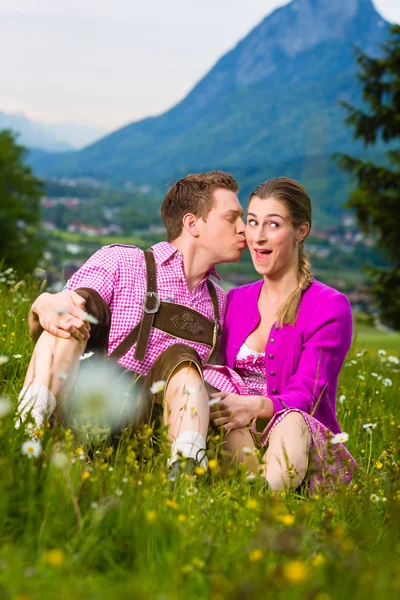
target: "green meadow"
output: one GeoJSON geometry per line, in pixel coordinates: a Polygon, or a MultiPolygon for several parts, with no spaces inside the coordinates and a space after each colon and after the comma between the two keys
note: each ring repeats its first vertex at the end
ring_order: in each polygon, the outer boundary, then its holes
{"type": "Polygon", "coordinates": [[[114,442],[87,427],[76,429],[46,428],[37,432],[39,442],[29,445],[23,428],[14,429],[14,411],[33,345],[27,333],[27,313],[32,300],[40,291],[36,283],[17,282],[12,271],[0,274],[0,597],[12,600],[96,600],[116,598],[155,599],[232,599],[263,598],[295,600],[391,599],[400,596],[400,469],[399,335],[384,333],[356,320],[354,343],[341,374],[337,411],[342,428],[349,436],[348,447],[360,466],[351,485],[326,491],[276,492],[265,490],[261,479],[248,477],[242,469],[223,469],[219,435],[211,435],[209,442],[210,476],[202,474],[182,480],[173,492],[167,485],[163,431],[156,435],[147,427],[132,435],[127,430],[114,442]]]}

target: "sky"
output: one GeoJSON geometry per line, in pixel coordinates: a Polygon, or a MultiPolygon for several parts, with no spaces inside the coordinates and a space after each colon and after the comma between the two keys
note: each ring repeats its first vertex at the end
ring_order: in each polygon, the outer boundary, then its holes
{"type": "MultiPolygon", "coordinates": [[[[72,122],[88,124],[109,131],[144,117],[162,113],[184,97],[217,61],[268,14],[277,7],[287,4],[285,0],[0,0],[0,111],[21,112],[35,120],[49,122],[72,122]]],[[[373,0],[375,7],[388,21],[400,23],[400,0],[373,0]]]]}

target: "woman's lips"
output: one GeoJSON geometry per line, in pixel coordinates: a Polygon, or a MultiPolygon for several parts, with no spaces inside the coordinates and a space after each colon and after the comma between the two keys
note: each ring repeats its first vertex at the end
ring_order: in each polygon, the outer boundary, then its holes
{"type": "Polygon", "coordinates": [[[264,262],[268,261],[269,258],[272,253],[272,251],[271,250],[261,249],[254,249],[256,260],[259,262],[264,262]]]}

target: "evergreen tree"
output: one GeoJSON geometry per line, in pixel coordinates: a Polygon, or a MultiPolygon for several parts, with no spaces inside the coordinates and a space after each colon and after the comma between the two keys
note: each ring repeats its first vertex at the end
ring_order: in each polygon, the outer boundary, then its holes
{"type": "Polygon", "coordinates": [[[15,135],[9,130],[0,131],[0,262],[6,267],[13,267],[21,275],[31,272],[36,266],[41,255],[43,246],[39,230],[40,214],[39,202],[43,190],[41,181],[34,176],[30,168],[25,163],[26,150],[16,143],[15,135]]]}
{"type": "Polygon", "coordinates": [[[336,155],[335,158],[340,166],[351,174],[357,186],[350,194],[347,206],[354,209],[359,223],[363,231],[373,233],[377,236],[377,244],[389,259],[391,267],[386,269],[368,268],[375,283],[372,290],[383,321],[394,328],[400,330],[400,254],[398,237],[400,230],[400,149],[396,142],[400,137],[400,25],[395,25],[390,28],[388,39],[379,58],[372,58],[358,51],[357,60],[359,67],[358,77],[363,87],[364,108],[358,108],[346,103],[342,103],[347,111],[346,123],[354,128],[354,138],[363,140],[366,145],[373,145],[380,139],[389,144],[390,149],[386,152],[388,160],[386,165],[379,165],[369,160],[363,160],[343,154],[336,155]]]}

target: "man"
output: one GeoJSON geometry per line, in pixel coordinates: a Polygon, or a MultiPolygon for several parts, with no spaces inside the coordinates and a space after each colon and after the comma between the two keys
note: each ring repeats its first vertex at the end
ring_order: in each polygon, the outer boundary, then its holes
{"type": "Polygon", "coordinates": [[[79,363],[79,357],[88,346],[88,341],[106,345],[109,357],[117,359],[120,366],[138,375],[147,394],[147,415],[151,407],[150,388],[159,380],[165,381],[164,398],[164,418],[172,445],[171,473],[177,472],[179,455],[206,467],[205,442],[209,420],[209,398],[203,381],[202,368],[213,352],[223,322],[226,300],[222,289],[209,281],[210,276],[217,276],[213,265],[238,261],[245,247],[243,211],[237,197],[238,183],[227,173],[215,171],[190,175],[176,182],[168,191],[161,207],[161,215],[167,234],[167,241],[156,244],[147,256],[137,247],[114,245],[102,248],[89,259],[68,282],[68,290],[59,294],[42,294],[32,306],[29,322],[31,335],[37,342],[20,396],[19,408],[22,419],[30,412],[38,426],[61,406],[79,363]],[[100,324],[92,326],[90,334],[82,308],[96,317],[100,324]],[[65,378],[56,377],[57,373],[68,374],[65,378]]]}

